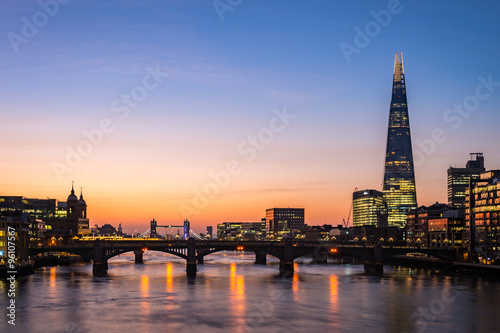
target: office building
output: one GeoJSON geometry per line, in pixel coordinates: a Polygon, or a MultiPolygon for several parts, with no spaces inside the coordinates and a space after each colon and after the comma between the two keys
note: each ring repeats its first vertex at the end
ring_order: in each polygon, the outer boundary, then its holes
{"type": "Polygon", "coordinates": [[[466,189],[466,206],[465,215],[467,232],[465,242],[471,255],[477,256],[477,259],[484,263],[490,263],[495,260],[500,260],[500,170],[492,170],[480,172],[480,179],[476,181],[471,190],[466,189]]]}
{"type": "Polygon", "coordinates": [[[304,213],[304,208],[272,208],[266,210],[266,230],[267,236],[271,237],[275,239],[281,239],[284,235],[289,234],[294,230],[303,230],[305,226],[304,213]]]}
{"type": "Polygon", "coordinates": [[[480,173],[485,171],[483,153],[470,153],[471,157],[464,168],[449,167],[447,171],[447,184],[448,204],[456,208],[462,208],[465,206],[466,196],[466,191],[469,186],[470,179],[474,182],[480,179],[480,173]]]}
{"type": "Polygon", "coordinates": [[[410,211],[407,216],[406,231],[406,240],[409,246],[423,246],[428,247],[430,242],[429,235],[429,220],[441,219],[445,211],[449,210],[450,207],[446,204],[436,202],[435,204],[428,206],[420,206],[418,209],[410,211]]]}
{"type": "Polygon", "coordinates": [[[387,205],[384,199],[383,193],[379,191],[371,189],[356,191],[353,194],[353,226],[373,225],[379,227],[387,227],[387,205]]]}

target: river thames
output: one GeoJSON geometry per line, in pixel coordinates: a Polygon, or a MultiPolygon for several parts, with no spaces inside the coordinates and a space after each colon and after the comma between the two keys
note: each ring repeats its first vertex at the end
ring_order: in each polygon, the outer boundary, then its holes
{"type": "Polygon", "coordinates": [[[500,332],[500,283],[483,280],[479,278],[436,276],[428,270],[386,266],[383,278],[364,275],[363,265],[314,265],[307,259],[296,260],[294,276],[290,278],[278,278],[278,261],[268,256],[267,266],[254,265],[254,253],[219,253],[206,257],[204,265],[199,265],[196,279],[187,279],[185,271],[185,260],[153,252],[146,252],[144,256],[145,264],[135,264],[133,254],[124,254],[110,261],[107,277],[93,277],[91,263],[41,268],[33,275],[17,278],[16,311],[16,326],[7,324],[8,286],[5,281],[0,282],[3,308],[2,332],[273,332],[500,332]]]}

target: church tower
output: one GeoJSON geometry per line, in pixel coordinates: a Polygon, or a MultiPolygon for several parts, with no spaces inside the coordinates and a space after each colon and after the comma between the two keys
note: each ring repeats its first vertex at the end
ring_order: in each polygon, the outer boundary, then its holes
{"type": "Polygon", "coordinates": [[[72,183],[72,188],[71,193],[68,197],[67,202],[67,221],[70,222],[74,222],[78,221],[79,216],[78,205],[78,199],[75,193],[74,188],[72,183]]]}

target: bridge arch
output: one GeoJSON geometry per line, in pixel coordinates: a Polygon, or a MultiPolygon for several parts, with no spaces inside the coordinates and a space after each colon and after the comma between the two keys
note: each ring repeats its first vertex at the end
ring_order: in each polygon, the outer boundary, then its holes
{"type": "Polygon", "coordinates": [[[322,255],[325,255],[331,258],[332,254],[329,250],[333,248],[336,249],[335,256],[340,255],[347,255],[355,257],[364,260],[368,260],[372,259],[373,254],[366,251],[359,251],[360,248],[356,248],[352,250],[340,247],[321,246],[317,246],[317,247],[309,249],[305,249],[297,253],[294,253],[294,260],[306,256],[313,256],[313,259],[317,253],[322,249],[326,252],[322,255]]]}
{"type": "MultiPolygon", "coordinates": [[[[184,254],[173,250],[167,249],[160,249],[148,248],[145,252],[152,251],[161,252],[173,255],[181,258],[187,260],[187,255],[184,254]]],[[[120,249],[112,250],[112,252],[106,254],[105,259],[108,260],[112,258],[128,252],[133,252],[133,253],[139,249],[134,248],[136,249],[120,249]]],[[[106,251],[107,252],[110,250],[106,251]]]]}
{"type": "Polygon", "coordinates": [[[93,259],[93,252],[89,252],[88,249],[83,249],[73,248],[69,249],[65,248],[66,249],[50,248],[43,248],[39,249],[35,248],[30,248],[29,251],[29,255],[31,256],[35,256],[40,254],[44,255],[48,255],[55,252],[60,253],[65,253],[73,255],[77,255],[80,256],[86,260],[90,260],[89,261],[93,259]]]}
{"type": "MultiPolygon", "coordinates": [[[[260,252],[268,254],[276,258],[281,260],[282,255],[275,252],[267,249],[262,249],[246,248],[245,247],[244,252],[260,252]]],[[[218,248],[212,248],[206,251],[200,252],[197,255],[197,257],[204,257],[211,254],[223,251],[237,251],[236,249],[218,248]]]]}
{"type": "Polygon", "coordinates": [[[426,255],[432,258],[438,259],[444,262],[451,262],[455,260],[456,254],[451,251],[451,249],[449,253],[444,254],[440,252],[434,251],[431,249],[400,248],[392,253],[388,253],[383,257],[383,261],[388,260],[397,256],[410,254],[411,253],[417,253],[426,255]]]}

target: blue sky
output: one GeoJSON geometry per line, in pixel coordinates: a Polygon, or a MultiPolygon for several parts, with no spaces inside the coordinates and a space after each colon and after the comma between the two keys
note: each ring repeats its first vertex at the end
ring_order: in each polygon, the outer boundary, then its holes
{"type": "Polygon", "coordinates": [[[407,1],[272,1],[233,1],[221,20],[213,1],[72,1],[59,5],[58,12],[15,52],[9,39],[9,32],[22,36],[23,16],[31,23],[42,9],[38,2],[27,0],[5,3],[0,13],[0,83],[0,114],[5,124],[0,138],[5,149],[0,161],[4,176],[0,180],[1,194],[64,198],[71,179],[86,187],[95,208],[93,220],[98,223],[128,219],[99,213],[105,210],[104,200],[113,207],[110,211],[119,213],[126,182],[131,192],[173,202],[162,212],[154,199],[144,206],[144,215],[134,215],[133,222],[153,215],[174,220],[182,219],[178,204],[191,198],[193,188],[205,185],[209,173],[220,169],[230,160],[238,157],[237,148],[241,142],[267,125],[274,109],[286,108],[297,116],[286,130],[276,134],[274,139],[196,218],[200,224],[228,220],[257,220],[271,205],[304,206],[311,223],[336,223],[345,215],[353,188],[381,188],[394,53],[402,51],[404,55],[413,146],[430,138],[433,129],[441,127],[447,137],[416,169],[419,205],[446,200],[446,170],[449,165],[464,166],[470,152],[483,151],[488,168],[499,167],[498,134],[500,87],[496,88],[456,130],[442,118],[446,110],[475,93],[479,76],[500,82],[498,34],[500,29],[499,6],[495,1],[407,1]],[[52,164],[65,158],[65,147],[77,145],[82,139],[82,130],[94,128],[104,116],[113,119],[116,128],[76,167],[59,179],[54,175],[52,164]],[[149,67],[159,66],[170,75],[122,122],[111,110],[112,102],[141,83],[149,67]],[[344,42],[355,46],[355,26],[363,30],[375,21],[373,14],[389,7],[398,8],[390,18],[348,62],[339,45],[344,42]],[[225,206],[241,205],[239,212],[222,213],[225,206]]]}

